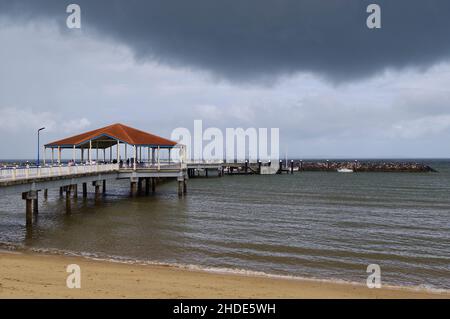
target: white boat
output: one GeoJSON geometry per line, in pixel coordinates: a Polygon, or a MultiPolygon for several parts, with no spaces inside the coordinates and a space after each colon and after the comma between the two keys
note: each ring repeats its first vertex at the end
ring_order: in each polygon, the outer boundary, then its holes
{"type": "Polygon", "coordinates": [[[337,172],[342,173],[351,173],[355,172],[351,169],[345,168],[344,168],[337,169],[337,172]]]}

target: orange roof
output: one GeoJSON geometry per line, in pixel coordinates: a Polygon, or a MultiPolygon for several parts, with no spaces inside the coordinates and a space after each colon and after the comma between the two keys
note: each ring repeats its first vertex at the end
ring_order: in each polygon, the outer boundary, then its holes
{"type": "MultiPolygon", "coordinates": [[[[83,144],[89,143],[89,141],[98,139],[104,137],[132,145],[172,147],[178,143],[134,128],[118,123],[70,137],[49,143],[44,146],[49,147],[68,147],[79,146],[83,144]]],[[[108,147],[118,142],[110,143],[101,147],[108,147]]]]}

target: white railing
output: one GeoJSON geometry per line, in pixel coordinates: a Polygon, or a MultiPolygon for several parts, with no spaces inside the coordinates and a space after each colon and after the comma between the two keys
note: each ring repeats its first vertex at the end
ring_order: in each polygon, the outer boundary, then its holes
{"type": "MultiPolygon", "coordinates": [[[[136,163],[136,169],[150,169],[163,170],[182,169],[186,168],[186,164],[185,163],[177,162],[169,162],[165,161],[167,162],[154,163],[150,162],[144,162],[136,163]]],[[[124,163],[120,166],[120,169],[125,170],[134,170],[134,164],[132,163],[128,164],[124,163]]]]}
{"type": "Polygon", "coordinates": [[[79,174],[96,173],[116,171],[119,169],[119,164],[94,164],[90,165],[86,164],[79,165],[66,165],[39,167],[16,167],[0,168],[0,181],[14,180],[18,180],[43,177],[66,176],[79,174]]]}

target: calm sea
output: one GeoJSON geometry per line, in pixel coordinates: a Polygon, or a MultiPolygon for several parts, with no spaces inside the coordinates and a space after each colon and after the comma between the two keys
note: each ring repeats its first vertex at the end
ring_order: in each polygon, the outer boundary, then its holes
{"type": "Polygon", "coordinates": [[[257,176],[226,176],[222,178],[196,178],[188,181],[188,196],[178,199],[175,182],[158,186],[155,196],[128,198],[129,184],[125,180],[107,184],[107,195],[97,202],[91,192],[87,199],[77,198],[71,215],[65,215],[65,203],[56,189],[50,190],[48,201],[40,200],[40,211],[37,221],[31,230],[25,228],[24,203],[19,195],[0,198],[0,243],[30,249],[43,249],[109,259],[187,265],[203,268],[241,272],[263,272],[268,274],[365,283],[367,264],[377,264],[381,266],[383,284],[442,289],[450,289],[450,161],[426,161],[439,173],[364,173],[346,174],[319,172],[304,172],[291,175],[257,176]]]}

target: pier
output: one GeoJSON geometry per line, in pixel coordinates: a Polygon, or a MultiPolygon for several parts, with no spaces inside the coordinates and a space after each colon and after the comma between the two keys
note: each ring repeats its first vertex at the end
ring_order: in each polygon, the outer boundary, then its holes
{"type": "Polygon", "coordinates": [[[206,177],[210,176],[210,172],[216,172],[215,176],[221,177],[225,175],[251,175],[255,174],[260,175],[267,175],[280,174],[284,172],[293,173],[294,170],[293,161],[291,161],[292,165],[283,168],[283,164],[282,161],[276,162],[258,160],[251,161],[249,160],[236,160],[232,162],[228,162],[224,160],[195,160],[187,162],[188,172],[189,177],[195,177],[202,176],[206,177]]]}
{"type": "Polygon", "coordinates": [[[135,196],[139,193],[151,194],[155,192],[158,181],[169,179],[177,181],[178,195],[182,196],[187,193],[187,165],[185,159],[185,147],[167,139],[120,124],[114,124],[109,126],[46,144],[43,151],[43,165],[20,167],[12,167],[2,168],[0,172],[0,196],[15,194],[20,194],[25,202],[26,218],[26,225],[32,225],[33,215],[38,214],[40,192],[45,198],[49,189],[59,189],[61,195],[66,196],[66,212],[71,213],[71,197],[78,197],[78,186],[82,186],[82,196],[87,197],[87,185],[94,185],[96,197],[106,192],[108,181],[120,179],[128,179],[130,183],[130,196],[135,196]],[[72,157],[66,164],[62,162],[62,150],[70,150],[72,157]],[[46,155],[49,149],[51,153],[51,160],[47,164],[46,155]],[[162,159],[161,152],[166,152],[166,157],[162,159]],[[174,152],[178,152],[176,159],[172,158],[174,152]],[[101,151],[103,158],[98,157],[101,151]],[[131,153],[127,152],[131,146],[131,153]]]}

